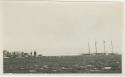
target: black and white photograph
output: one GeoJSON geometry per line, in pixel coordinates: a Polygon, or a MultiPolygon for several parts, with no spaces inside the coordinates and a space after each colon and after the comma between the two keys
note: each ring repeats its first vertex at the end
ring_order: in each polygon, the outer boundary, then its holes
{"type": "Polygon", "coordinates": [[[123,48],[122,44],[123,40],[123,2],[108,2],[104,1],[102,2],[96,1],[98,2],[92,1],[43,1],[39,2],[35,1],[6,1],[2,3],[3,16],[2,21],[3,22],[2,27],[2,49],[3,49],[1,53],[3,58],[3,74],[60,74],[122,74],[122,52],[123,48]]]}

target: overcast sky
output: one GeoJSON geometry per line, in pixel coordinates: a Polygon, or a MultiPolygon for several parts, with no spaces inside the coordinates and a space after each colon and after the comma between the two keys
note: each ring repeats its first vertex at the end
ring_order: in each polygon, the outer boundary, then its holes
{"type": "Polygon", "coordinates": [[[91,51],[91,52],[95,52],[94,43],[96,39],[97,43],[98,52],[103,52],[103,45],[102,41],[105,40],[106,42],[106,50],[107,52],[111,52],[111,47],[110,42],[112,39],[114,50],[114,52],[119,52],[119,54],[122,49],[122,19],[122,7],[123,5],[119,2],[97,2],[99,3],[93,2],[38,2],[32,3],[34,2],[18,3],[20,2],[15,3],[11,2],[12,3],[5,3],[3,6],[3,13],[4,11],[3,20],[3,45],[4,49],[11,50],[16,50],[30,52],[33,50],[37,50],[38,53],[42,53],[44,55],[74,55],[88,52],[88,48],[87,44],[89,40],[91,51]]]}

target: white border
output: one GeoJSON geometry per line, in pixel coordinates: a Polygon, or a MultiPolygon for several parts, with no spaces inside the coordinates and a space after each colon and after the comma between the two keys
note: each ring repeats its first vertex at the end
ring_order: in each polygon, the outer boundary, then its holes
{"type": "MultiPolygon", "coordinates": [[[[124,30],[123,36],[123,50],[122,54],[123,52],[122,57],[122,74],[76,74],[78,73],[74,74],[76,73],[72,74],[3,74],[3,70],[2,72],[3,66],[3,60],[2,55],[3,57],[2,52],[1,54],[2,50],[2,25],[1,27],[2,23],[2,9],[0,6],[0,32],[1,30],[0,35],[0,50],[1,50],[0,54],[1,52],[0,56],[0,73],[1,75],[0,76],[5,77],[23,77],[21,76],[26,77],[28,76],[33,77],[42,76],[46,77],[50,77],[50,76],[54,77],[63,76],[67,77],[72,76],[81,77],[79,76],[92,77],[98,77],[96,76],[101,77],[120,77],[125,76],[125,60],[124,62],[125,56],[125,51],[124,53],[125,49],[125,44],[124,46],[125,42],[124,40],[125,38],[125,34],[124,36],[125,31],[124,30]]],[[[4,0],[6,1],[0,0],[0,5],[1,7],[2,3],[8,1],[6,2],[10,2],[19,3],[17,2],[22,3],[28,3],[26,2],[34,3],[46,1],[44,2],[51,2],[49,1],[53,2],[57,1],[55,2],[62,1],[96,1],[94,2],[98,1],[102,1],[101,2],[105,1],[110,2],[108,1],[112,2],[113,1],[113,2],[117,1],[120,2],[124,2],[125,4],[125,0],[46,0],[47,1],[43,0],[35,0],[37,1],[33,0],[25,0],[27,1],[21,0],[23,1],[19,0],[4,0]]],[[[124,13],[125,11],[125,5],[124,7],[124,13]]],[[[124,24],[124,28],[125,30],[125,22],[124,24]]],[[[124,17],[125,19],[125,14],[124,17]]]]}

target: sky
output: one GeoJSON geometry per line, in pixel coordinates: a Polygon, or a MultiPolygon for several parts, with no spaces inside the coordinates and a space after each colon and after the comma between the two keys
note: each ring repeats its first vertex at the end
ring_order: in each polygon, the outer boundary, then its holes
{"type": "Polygon", "coordinates": [[[44,2],[7,2],[3,4],[3,27],[2,31],[3,35],[3,49],[9,50],[12,51],[21,51],[30,52],[35,50],[39,53],[43,55],[51,56],[60,55],[76,55],[89,52],[88,51],[88,43],[89,41],[91,52],[92,53],[96,52],[95,51],[95,46],[94,44],[96,40],[97,42],[97,46],[98,52],[104,52],[103,45],[103,40],[107,41],[106,42],[105,47],[106,45],[106,52],[111,52],[111,41],[112,39],[114,52],[119,53],[121,53],[122,49],[122,35],[123,29],[122,31],[123,25],[123,7],[122,9],[123,4],[119,2],[48,2],[44,2]]]}

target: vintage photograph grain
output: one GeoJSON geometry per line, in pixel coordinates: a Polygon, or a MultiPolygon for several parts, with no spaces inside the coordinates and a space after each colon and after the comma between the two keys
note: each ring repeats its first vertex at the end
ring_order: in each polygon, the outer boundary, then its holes
{"type": "Polygon", "coordinates": [[[37,74],[45,74],[43,73],[52,74],[70,74],[74,73],[83,74],[109,74],[118,74],[122,73],[122,50],[123,16],[123,2],[99,2],[71,1],[50,1],[32,2],[28,1],[20,2],[15,2],[7,1],[2,4],[3,12],[3,68],[3,73],[6,74],[10,73],[17,74],[24,74],[28,73],[37,74]]]}

